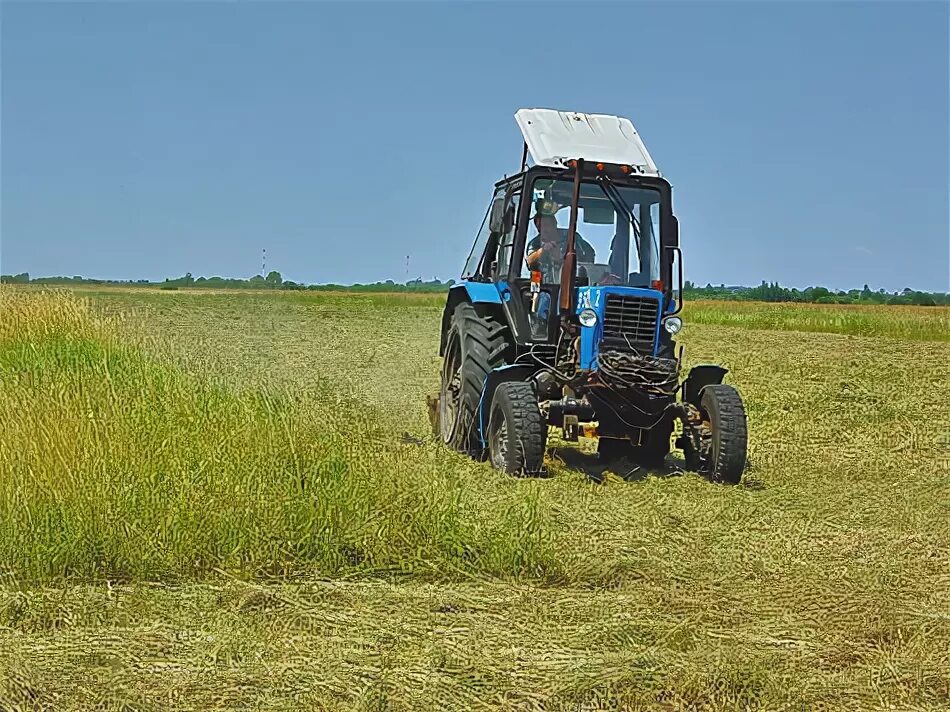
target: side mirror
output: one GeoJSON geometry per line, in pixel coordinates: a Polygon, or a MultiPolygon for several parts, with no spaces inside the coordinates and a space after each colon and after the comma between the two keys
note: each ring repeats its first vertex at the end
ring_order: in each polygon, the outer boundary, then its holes
{"type": "Polygon", "coordinates": [[[503,196],[495,199],[492,204],[490,213],[489,222],[490,231],[494,233],[501,233],[505,232],[504,208],[505,200],[503,196]]]}

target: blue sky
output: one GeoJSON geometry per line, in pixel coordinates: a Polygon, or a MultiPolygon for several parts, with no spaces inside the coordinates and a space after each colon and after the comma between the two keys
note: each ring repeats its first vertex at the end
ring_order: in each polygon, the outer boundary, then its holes
{"type": "Polygon", "coordinates": [[[261,248],[285,278],[317,283],[405,279],[405,255],[411,255],[411,277],[457,277],[488,203],[490,186],[502,173],[517,171],[521,145],[513,114],[518,107],[549,107],[630,116],[673,187],[688,280],[732,284],[777,280],[786,285],[950,290],[948,4],[904,2],[490,3],[66,3],[2,3],[2,271],[154,279],[186,273],[245,277],[260,271],[261,248]]]}

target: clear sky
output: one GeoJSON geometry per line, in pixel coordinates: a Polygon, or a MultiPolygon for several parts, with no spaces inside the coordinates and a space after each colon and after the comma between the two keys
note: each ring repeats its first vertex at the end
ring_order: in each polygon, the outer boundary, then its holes
{"type": "Polygon", "coordinates": [[[699,283],[754,284],[764,279],[789,285],[950,290],[948,3],[882,2],[707,3],[352,3],[202,2],[2,3],[2,272],[156,279],[184,274],[247,277],[260,271],[261,248],[284,277],[307,282],[405,280],[405,255],[411,255],[411,277],[457,277],[488,204],[492,182],[518,168],[522,143],[512,114],[520,107],[547,107],[630,116],[673,188],[688,278],[699,283]]]}

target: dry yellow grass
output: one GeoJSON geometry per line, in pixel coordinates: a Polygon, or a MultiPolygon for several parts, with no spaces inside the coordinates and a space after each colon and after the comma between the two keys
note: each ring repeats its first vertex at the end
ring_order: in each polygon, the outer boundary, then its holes
{"type": "MultiPolygon", "coordinates": [[[[237,413],[255,393],[302,395],[285,411],[304,441],[326,430],[351,436],[344,450],[362,503],[341,540],[379,556],[380,569],[296,555],[296,579],[264,577],[224,556],[213,566],[154,583],[133,569],[124,583],[71,578],[28,581],[19,570],[27,558],[7,548],[0,605],[0,699],[8,708],[91,709],[919,709],[950,709],[950,418],[950,347],[946,342],[759,329],[746,326],[694,325],[687,312],[687,354],[689,361],[723,361],[749,406],[751,466],[745,487],[718,487],[676,469],[591,482],[592,459],[567,452],[550,480],[514,480],[435,447],[398,444],[403,429],[421,435],[427,428],[423,396],[438,384],[438,307],[423,301],[387,301],[386,296],[146,294],[97,294],[97,309],[138,315],[108,332],[176,384],[213,385],[237,413]],[[482,557],[456,557],[429,534],[454,531],[457,544],[480,542],[482,557]],[[371,511],[407,529],[361,527],[371,511]],[[402,574],[387,568],[397,559],[413,562],[402,574]],[[140,341],[142,330],[159,338],[140,341]]],[[[240,458],[269,447],[266,435],[229,450],[218,477],[246,471],[240,458]]],[[[260,504],[269,531],[281,531],[281,510],[260,504]]],[[[23,384],[4,371],[0,403],[23,384]]],[[[6,500],[24,490],[9,490],[10,467],[0,455],[6,500]]],[[[179,469],[188,459],[169,450],[159,457],[179,469]]],[[[270,550],[249,540],[244,552],[264,558],[270,550]]],[[[277,463],[283,446],[272,446],[268,458],[277,463]]],[[[203,505],[229,509],[222,498],[203,505]]],[[[254,470],[272,482],[275,470],[254,470]]],[[[192,403],[181,385],[178,402],[192,403]]],[[[51,474],[43,491],[57,491],[51,474]]]]}

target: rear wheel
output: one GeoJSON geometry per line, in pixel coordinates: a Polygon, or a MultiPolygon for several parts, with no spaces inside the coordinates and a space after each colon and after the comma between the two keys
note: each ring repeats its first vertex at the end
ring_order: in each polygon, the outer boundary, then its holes
{"type": "Polygon", "coordinates": [[[746,463],[747,447],[747,429],[746,416],[741,398],[733,387],[725,384],[708,385],[702,390],[701,409],[704,417],[708,419],[711,441],[705,471],[713,481],[733,484],[739,484],[746,463]]]}
{"type": "Polygon", "coordinates": [[[499,385],[495,391],[490,412],[487,437],[491,464],[497,469],[516,474],[522,473],[533,474],[542,471],[547,435],[547,425],[540,412],[536,393],[532,384],[524,382],[507,382],[499,385]]]}
{"type": "Polygon", "coordinates": [[[447,337],[443,365],[439,404],[439,430],[442,441],[454,449],[476,455],[481,454],[481,443],[478,430],[478,408],[486,376],[492,370],[505,363],[504,355],[507,348],[506,328],[489,316],[480,316],[470,303],[462,303],[456,307],[447,337]]]}

